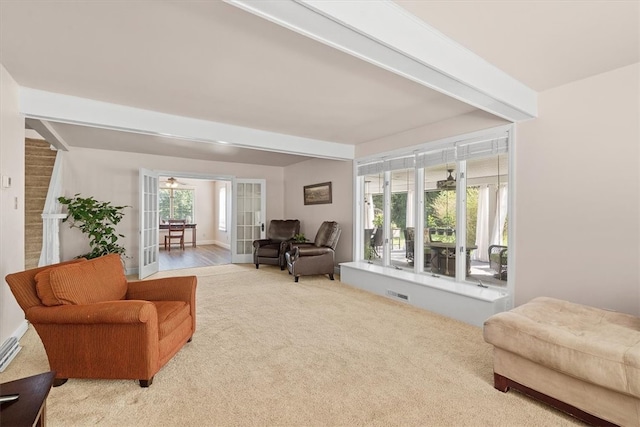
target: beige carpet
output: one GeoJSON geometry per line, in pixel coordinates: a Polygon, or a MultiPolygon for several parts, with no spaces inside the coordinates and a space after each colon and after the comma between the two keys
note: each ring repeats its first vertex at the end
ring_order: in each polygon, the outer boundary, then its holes
{"type": "MultiPolygon", "coordinates": [[[[48,426],[323,426],[381,425],[424,426],[543,426],[574,425],[578,422],[514,392],[502,394],[492,387],[491,347],[483,342],[481,329],[353,288],[321,276],[301,278],[297,285],[287,273],[266,265],[257,270],[251,265],[226,265],[161,273],[162,276],[195,274],[199,276],[197,302],[197,331],[193,339],[156,375],[152,386],[145,390],[132,380],[70,380],[63,386],[52,389],[48,401],[48,426]]],[[[37,334],[31,327],[20,343],[25,347],[0,377],[3,382],[48,370],[47,359],[37,334]]]]}

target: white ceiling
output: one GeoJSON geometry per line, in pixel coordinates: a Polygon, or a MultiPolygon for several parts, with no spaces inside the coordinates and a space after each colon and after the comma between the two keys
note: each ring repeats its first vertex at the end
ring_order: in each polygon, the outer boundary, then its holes
{"type": "Polygon", "coordinates": [[[527,0],[425,1],[393,0],[399,5],[467,48],[531,88],[539,92],[571,82],[635,63],[640,61],[640,0],[527,0]]]}
{"type": "Polygon", "coordinates": [[[241,148],[223,144],[183,140],[155,135],[149,135],[59,123],[54,126],[56,131],[65,141],[72,142],[74,147],[102,149],[177,157],[225,162],[238,162],[271,166],[285,166],[311,158],[301,156],[251,149],[241,148]]]}
{"type": "MultiPolygon", "coordinates": [[[[75,2],[53,0],[45,2],[0,1],[0,61],[21,86],[155,111],[315,139],[357,145],[474,111],[475,108],[219,1],[150,2],[146,1],[110,2],[93,1],[75,2]]],[[[639,61],[639,1],[616,2],[572,1],[561,2],[493,1],[460,2],[442,1],[397,1],[401,6],[519,80],[538,91],[639,61]]],[[[55,123],[51,126],[72,146],[77,146],[282,166],[308,158],[248,149],[55,123]]]]}

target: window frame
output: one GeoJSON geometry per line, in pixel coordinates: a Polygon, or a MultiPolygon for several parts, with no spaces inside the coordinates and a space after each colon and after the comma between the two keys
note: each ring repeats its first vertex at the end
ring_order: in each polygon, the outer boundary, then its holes
{"type": "MultiPolygon", "coordinates": [[[[515,195],[512,189],[514,176],[515,128],[512,124],[448,138],[400,150],[354,160],[354,193],[356,197],[354,205],[354,246],[353,255],[355,261],[365,261],[363,250],[364,212],[365,182],[364,178],[367,170],[373,173],[381,168],[375,165],[412,154],[416,156],[428,152],[470,144],[477,140],[486,140],[495,135],[506,135],[507,139],[508,178],[507,185],[508,190],[507,213],[509,220],[507,225],[510,244],[508,255],[509,275],[507,279],[506,288],[509,294],[513,296],[513,272],[515,268],[514,258],[515,250],[515,236],[513,207],[515,202],[515,195]]],[[[466,253],[467,182],[466,175],[467,157],[455,160],[456,180],[456,253],[466,253]]],[[[425,203],[424,166],[415,165],[414,219],[416,230],[424,230],[425,225],[424,214],[425,203]]],[[[390,232],[390,206],[386,205],[391,196],[388,186],[385,186],[385,210],[384,227],[385,235],[383,251],[384,255],[382,265],[386,268],[397,269],[390,262],[390,249],[388,236],[390,232]]],[[[423,233],[416,232],[414,243],[414,266],[412,270],[416,274],[424,274],[424,242],[423,233]]],[[[478,285],[477,279],[467,280],[466,269],[466,256],[456,256],[456,277],[442,277],[442,281],[478,285]]],[[[473,151],[466,146],[463,156],[473,151]]],[[[385,181],[389,181],[389,174],[385,172],[385,181]]]]}
{"type": "Polygon", "coordinates": [[[219,188],[218,195],[218,230],[225,232],[227,231],[227,198],[226,185],[219,188]]]}
{"type": "Polygon", "coordinates": [[[169,218],[159,218],[162,220],[170,219],[174,218],[175,214],[175,207],[172,196],[174,191],[191,191],[193,195],[192,197],[191,212],[191,221],[187,221],[190,223],[196,223],[196,188],[192,186],[182,186],[178,188],[164,187],[160,187],[158,195],[159,195],[159,207],[158,211],[160,214],[161,210],[160,206],[161,200],[161,195],[163,191],[170,191],[169,200],[169,218]]]}

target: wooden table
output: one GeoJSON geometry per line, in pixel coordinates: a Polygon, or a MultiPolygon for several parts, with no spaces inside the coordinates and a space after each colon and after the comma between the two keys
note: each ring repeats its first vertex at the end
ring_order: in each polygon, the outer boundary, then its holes
{"type": "MultiPolygon", "coordinates": [[[[457,248],[456,243],[438,242],[429,242],[424,245],[431,249],[431,269],[433,273],[440,274],[444,274],[448,276],[455,276],[455,257],[457,248]],[[449,266],[451,261],[453,261],[453,266],[449,266]]],[[[466,247],[466,256],[467,276],[470,272],[470,251],[478,248],[476,246],[470,245],[466,247]]]]}
{"type": "Polygon", "coordinates": [[[19,399],[14,401],[2,403],[0,407],[0,426],[35,426],[42,427],[46,425],[46,399],[53,383],[55,372],[48,372],[33,376],[1,384],[0,385],[0,395],[19,394],[19,399]]]}
{"type": "MultiPolygon", "coordinates": [[[[192,231],[192,247],[196,247],[196,224],[185,224],[185,228],[193,230],[192,231]]],[[[168,230],[169,228],[169,224],[167,223],[162,223],[158,226],[160,230],[168,230]]]]}

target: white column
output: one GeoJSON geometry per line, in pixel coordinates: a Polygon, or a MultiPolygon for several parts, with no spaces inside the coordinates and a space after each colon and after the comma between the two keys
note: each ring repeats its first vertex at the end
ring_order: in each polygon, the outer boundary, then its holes
{"type": "Polygon", "coordinates": [[[37,266],[42,266],[54,264],[60,262],[59,225],[61,220],[65,219],[68,214],[42,214],[43,224],[43,243],[39,262],[37,266]]]}
{"type": "Polygon", "coordinates": [[[42,216],[43,220],[43,241],[41,253],[38,266],[42,266],[54,264],[60,262],[60,255],[59,250],[60,246],[59,237],[59,227],[60,221],[66,217],[66,214],[61,214],[61,206],[58,201],[58,197],[62,196],[62,152],[58,151],[56,157],[42,216]]]}

